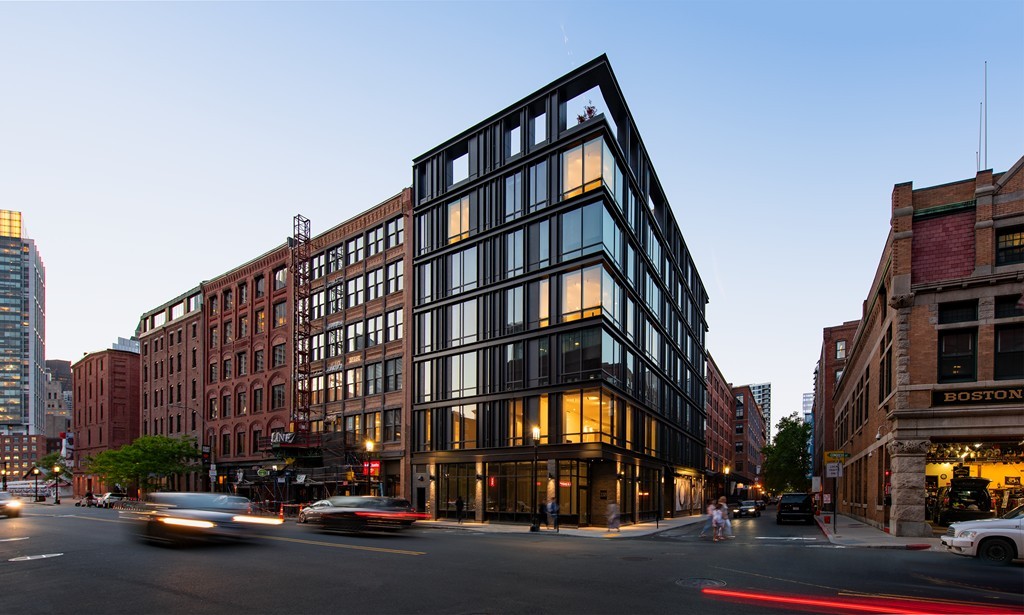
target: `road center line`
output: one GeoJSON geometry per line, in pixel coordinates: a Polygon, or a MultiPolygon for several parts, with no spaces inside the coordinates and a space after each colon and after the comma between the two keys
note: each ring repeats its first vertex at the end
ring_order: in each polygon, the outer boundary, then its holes
{"type": "Polygon", "coordinates": [[[426,555],[426,552],[413,551],[363,546],[343,544],[284,537],[263,535],[261,538],[286,542],[292,542],[296,543],[347,549],[386,553],[415,556],[426,555]]]}

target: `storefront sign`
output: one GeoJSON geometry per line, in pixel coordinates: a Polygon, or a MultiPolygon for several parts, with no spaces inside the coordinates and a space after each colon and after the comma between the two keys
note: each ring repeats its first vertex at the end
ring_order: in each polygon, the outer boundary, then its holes
{"type": "Polygon", "coordinates": [[[1011,387],[975,389],[947,390],[932,390],[932,406],[958,405],[1005,404],[1024,404],[1024,387],[1011,387]]]}
{"type": "Polygon", "coordinates": [[[1004,479],[1004,483],[1008,486],[1021,486],[1021,476],[1005,476],[1004,479]]]}

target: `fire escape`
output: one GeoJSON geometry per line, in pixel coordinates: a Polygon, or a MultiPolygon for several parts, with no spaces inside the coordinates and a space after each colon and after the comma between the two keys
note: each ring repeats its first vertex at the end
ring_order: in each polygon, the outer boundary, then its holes
{"type": "Polygon", "coordinates": [[[279,457],[314,458],[320,455],[320,434],[312,430],[311,409],[311,358],[310,349],[311,321],[310,317],[311,299],[310,221],[298,213],[293,220],[293,235],[289,243],[291,251],[291,276],[293,288],[292,315],[293,319],[292,404],[289,432],[271,441],[272,446],[279,457]]]}

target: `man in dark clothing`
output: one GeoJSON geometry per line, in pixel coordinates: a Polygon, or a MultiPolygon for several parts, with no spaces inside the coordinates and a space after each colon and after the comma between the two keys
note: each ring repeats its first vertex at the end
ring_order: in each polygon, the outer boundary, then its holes
{"type": "Polygon", "coordinates": [[[457,522],[461,524],[463,511],[465,504],[463,499],[461,495],[459,495],[456,500],[455,505],[457,517],[457,522]]]}

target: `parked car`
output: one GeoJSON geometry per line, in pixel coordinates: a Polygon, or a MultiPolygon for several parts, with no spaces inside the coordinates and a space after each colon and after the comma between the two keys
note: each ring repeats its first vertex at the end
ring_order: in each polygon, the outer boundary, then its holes
{"type": "Polygon", "coordinates": [[[252,515],[250,501],[245,497],[213,493],[181,492],[159,492],[148,495],[142,509],[134,514],[137,531],[142,539],[175,544],[201,540],[244,539],[256,534],[259,529],[284,523],[279,517],[265,517],[252,515]]]}
{"type": "Polygon", "coordinates": [[[765,500],[764,499],[760,499],[755,501],[757,506],[759,510],[766,510],[767,504],[765,500]]]}
{"type": "Polygon", "coordinates": [[[781,496],[779,500],[776,517],[777,525],[787,521],[802,521],[806,523],[814,523],[814,514],[811,494],[805,493],[786,493],[781,496]]]}
{"type": "Polygon", "coordinates": [[[17,517],[21,515],[22,501],[8,492],[0,492],[0,515],[7,517],[17,517]]]}
{"type": "Polygon", "coordinates": [[[337,496],[328,499],[331,505],[319,511],[321,528],[325,530],[353,532],[380,531],[397,531],[411,527],[416,520],[429,518],[426,514],[416,512],[407,499],[376,496],[337,496]]]}
{"type": "Polygon", "coordinates": [[[947,551],[961,555],[975,557],[994,563],[1007,563],[1024,556],[1024,504],[1005,513],[1000,518],[952,523],[940,540],[947,551]]]}
{"type": "Polygon", "coordinates": [[[114,504],[127,498],[127,495],[123,493],[108,492],[99,498],[97,505],[102,508],[112,508],[114,504]]]}
{"type": "Polygon", "coordinates": [[[99,502],[99,498],[95,497],[91,492],[87,492],[82,499],[75,503],[75,506],[84,507],[97,507],[99,502]]]}
{"type": "Polygon", "coordinates": [[[733,516],[740,517],[748,516],[751,517],[759,517],[761,513],[755,501],[751,500],[745,500],[740,502],[739,507],[733,516]]]}
{"type": "Polygon", "coordinates": [[[320,521],[320,514],[323,510],[332,506],[330,498],[316,501],[300,509],[297,518],[297,522],[301,524],[320,521]]]}
{"type": "Polygon", "coordinates": [[[953,522],[970,521],[994,517],[991,495],[987,487],[991,480],[983,478],[972,477],[968,478],[954,478],[950,480],[950,485],[939,489],[932,514],[932,519],[939,525],[948,525],[953,522]]]}

